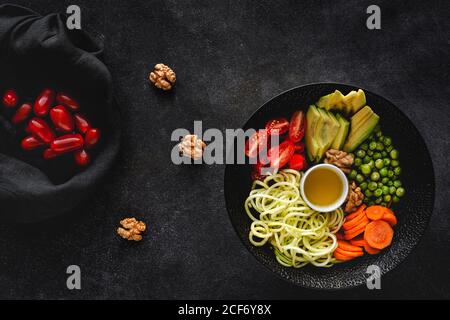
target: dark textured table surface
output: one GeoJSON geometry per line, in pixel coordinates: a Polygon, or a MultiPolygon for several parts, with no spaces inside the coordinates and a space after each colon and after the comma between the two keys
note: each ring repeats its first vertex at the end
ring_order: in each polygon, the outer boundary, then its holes
{"type": "Polygon", "coordinates": [[[42,13],[64,12],[69,4],[78,4],[82,10],[82,25],[105,34],[106,44],[105,60],[113,75],[123,120],[123,140],[121,154],[106,183],[81,210],[67,217],[33,226],[0,225],[0,298],[64,298],[187,299],[258,298],[265,299],[358,298],[450,298],[450,236],[449,129],[450,115],[448,100],[450,95],[449,74],[450,15],[448,1],[410,1],[406,2],[376,1],[382,11],[382,29],[373,31],[366,29],[366,9],[373,1],[217,1],[69,1],[35,0],[12,2],[28,6],[42,13]],[[433,158],[436,176],[436,198],[433,217],[423,239],[405,262],[382,278],[382,289],[370,291],[366,288],[329,292],[302,289],[285,282],[271,273],[248,253],[233,230],[226,211],[223,193],[224,165],[200,166],[175,166],[170,159],[172,131],[176,128],[192,129],[194,120],[203,120],[204,128],[238,128],[253,111],[271,97],[294,86],[321,80],[348,83],[366,88],[391,100],[410,117],[422,134],[433,158]],[[146,78],[154,63],[163,62],[175,68],[178,79],[175,91],[164,95],[150,86],[146,78]],[[149,229],[144,241],[130,244],[118,238],[115,232],[119,220],[127,215],[144,219],[149,229]],[[70,291],[66,287],[66,267],[72,264],[80,265],[82,274],[82,289],[70,291]]]}

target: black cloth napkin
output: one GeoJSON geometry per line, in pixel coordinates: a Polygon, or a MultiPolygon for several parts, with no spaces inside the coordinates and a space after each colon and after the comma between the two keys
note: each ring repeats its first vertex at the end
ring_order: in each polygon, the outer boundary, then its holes
{"type": "Polygon", "coordinates": [[[120,125],[117,108],[114,102],[111,75],[101,58],[103,47],[102,40],[93,38],[84,31],[67,29],[64,16],[56,13],[44,16],[25,8],[9,4],[0,6],[0,96],[9,88],[15,89],[19,96],[19,104],[26,102],[33,103],[38,94],[45,88],[51,88],[58,92],[64,92],[75,98],[81,106],[80,110],[90,121],[93,127],[99,128],[102,133],[100,142],[91,154],[91,163],[88,167],[80,168],[75,165],[72,153],[49,160],[42,159],[42,149],[29,152],[21,150],[20,143],[21,139],[26,136],[24,126],[13,126],[10,121],[13,111],[6,108],[0,102],[0,219],[18,222],[36,222],[70,212],[76,213],[76,208],[96,191],[112,166],[119,149],[120,139],[120,125]]]}

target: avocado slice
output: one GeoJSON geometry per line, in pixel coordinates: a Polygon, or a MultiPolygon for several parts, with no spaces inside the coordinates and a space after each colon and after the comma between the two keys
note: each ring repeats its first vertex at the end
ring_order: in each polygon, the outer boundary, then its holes
{"type": "Polygon", "coordinates": [[[348,114],[355,113],[363,107],[366,103],[366,98],[365,94],[363,90],[359,89],[358,91],[352,91],[344,96],[339,90],[335,90],[334,92],[327,95],[321,97],[315,104],[319,107],[328,110],[333,110],[333,109],[344,112],[348,114]]]}
{"type": "Polygon", "coordinates": [[[356,124],[354,119],[357,115],[353,116],[351,120],[351,125],[350,132],[348,136],[347,140],[344,146],[344,151],[351,152],[357,148],[364,140],[366,140],[375,128],[379,121],[379,116],[371,110],[371,109],[368,105],[363,109],[368,108],[371,112],[367,118],[361,119],[356,124]]]}
{"type": "Polygon", "coordinates": [[[366,105],[366,98],[365,94],[363,90],[359,89],[358,91],[352,91],[346,95],[343,99],[344,103],[348,108],[349,112],[355,113],[364,106],[366,105]]]}
{"type": "Polygon", "coordinates": [[[319,149],[316,155],[316,161],[318,162],[321,160],[325,153],[330,147],[335,138],[340,126],[334,116],[328,112],[322,109],[318,109],[321,114],[322,119],[321,126],[316,128],[316,134],[317,140],[319,144],[319,149]]]}
{"type": "Polygon", "coordinates": [[[334,90],[336,91],[332,93],[324,96],[320,98],[319,99],[316,104],[317,106],[326,110],[330,110],[336,108],[336,107],[341,108],[344,106],[343,100],[344,96],[339,90],[334,90]]]}
{"type": "Polygon", "coordinates": [[[321,119],[320,114],[317,108],[313,105],[311,105],[308,110],[306,116],[306,126],[305,138],[307,155],[311,161],[315,159],[316,154],[319,147],[317,142],[315,138],[316,128],[318,124],[321,119]]]}
{"type": "Polygon", "coordinates": [[[336,114],[336,118],[340,125],[339,130],[331,146],[332,149],[338,150],[342,150],[343,147],[348,134],[349,129],[350,125],[349,121],[339,114],[336,114]]]}

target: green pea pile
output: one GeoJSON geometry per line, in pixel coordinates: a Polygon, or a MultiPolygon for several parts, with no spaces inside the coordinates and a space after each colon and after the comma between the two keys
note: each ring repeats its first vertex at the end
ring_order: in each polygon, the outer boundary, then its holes
{"type": "Polygon", "coordinates": [[[378,126],[368,139],[355,150],[353,154],[354,160],[353,169],[349,174],[349,178],[358,184],[365,196],[364,201],[365,205],[372,205],[377,204],[388,207],[393,203],[397,203],[406,193],[399,178],[401,171],[399,159],[399,152],[393,147],[391,138],[383,134],[378,126]]]}

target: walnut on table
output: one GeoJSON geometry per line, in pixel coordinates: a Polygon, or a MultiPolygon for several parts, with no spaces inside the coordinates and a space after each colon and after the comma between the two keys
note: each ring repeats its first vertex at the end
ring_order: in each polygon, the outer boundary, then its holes
{"type": "Polygon", "coordinates": [[[329,149],[326,153],[326,158],[323,163],[331,164],[336,166],[341,169],[344,173],[350,173],[352,164],[353,164],[353,156],[343,151],[333,149],[329,149]]]}
{"type": "Polygon", "coordinates": [[[146,230],[146,226],[144,222],[136,220],[135,218],[126,218],[122,220],[121,219],[120,223],[122,227],[119,227],[117,230],[118,235],[119,235],[123,238],[132,241],[138,241],[142,240],[142,235],[140,234],[146,230]]]}
{"type": "Polygon", "coordinates": [[[156,87],[165,91],[170,90],[175,83],[176,81],[176,74],[171,68],[164,64],[160,63],[159,63],[155,65],[154,70],[150,73],[149,78],[150,80],[156,87]]]}
{"type": "Polygon", "coordinates": [[[364,195],[362,192],[360,187],[356,185],[357,184],[353,181],[352,181],[349,186],[348,196],[347,197],[347,201],[344,210],[345,213],[350,213],[355,211],[362,203],[364,199],[364,195]]]}
{"type": "Polygon", "coordinates": [[[206,144],[200,139],[199,139],[197,135],[193,135],[189,134],[182,138],[181,142],[178,145],[180,152],[181,155],[192,158],[193,160],[197,160],[201,158],[202,158],[203,153],[206,146],[206,144]]]}

